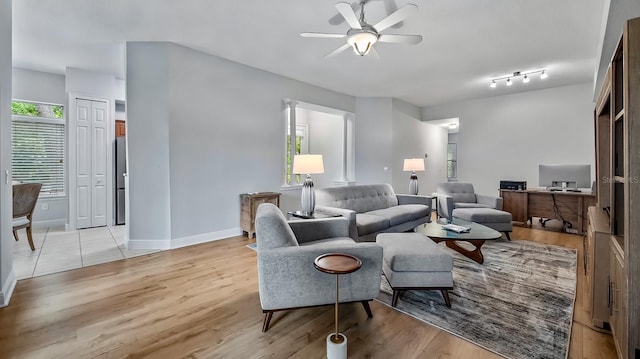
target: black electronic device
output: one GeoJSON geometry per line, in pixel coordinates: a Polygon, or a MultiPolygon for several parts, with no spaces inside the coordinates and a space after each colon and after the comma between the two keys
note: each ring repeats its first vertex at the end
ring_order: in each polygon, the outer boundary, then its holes
{"type": "Polygon", "coordinates": [[[527,182],[525,181],[502,180],[501,180],[500,183],[500,189],[517,190],[526,190],[527,188],[527,182]]]}

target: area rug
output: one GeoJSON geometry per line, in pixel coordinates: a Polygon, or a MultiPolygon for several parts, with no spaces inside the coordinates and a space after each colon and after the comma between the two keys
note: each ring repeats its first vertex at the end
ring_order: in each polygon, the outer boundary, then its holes
{"type": "MultiPolygon", "coordinates": [[[[406,291],[400,297],[396,309],[507,358],[551,358],[566,359],[568,351],[575,299],[577,250],[520,240],[508,242],[500,240],[484,244],[482,248],[485,259],[484,264],[479,264],[443,246],[454,258],[453,278],[455,287],[450,293],[452,308],[446,308],[440,291],[406,291]]],[[[390,306],[393,292],[383,275],[380,296],[376,299],[390,306]]]]}

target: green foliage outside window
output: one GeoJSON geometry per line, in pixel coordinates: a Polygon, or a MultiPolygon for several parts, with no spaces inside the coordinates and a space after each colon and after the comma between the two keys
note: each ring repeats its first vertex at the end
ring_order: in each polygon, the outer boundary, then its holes
{"type": "Polygon", "coordinates": [[[34,117],[47,117],[61,119],[63,118],[63,106],[43,104],[38,104],[25,102],[21,102],[13,101],[11,105],[12,114],[14,115],[34,117]]]}
{"type": "MultiPolygon", "coordinates": [[[[286,169],[287,167],[286,179],[287,183],[291,183],[292,169],[292,161],[290,149],[291,146],[290,135],[287,135],[287,164],[286,169]]],[[[300,155],[301,151],[302,136],[296,136],[296,148],[295,153],[300,155]]],[[[296,182],[300,183],[300,175],[296,175],[296,182]]]]}

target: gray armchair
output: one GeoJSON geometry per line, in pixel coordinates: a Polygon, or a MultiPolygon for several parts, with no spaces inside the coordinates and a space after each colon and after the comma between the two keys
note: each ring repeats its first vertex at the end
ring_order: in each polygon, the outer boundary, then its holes
{"type": "Polygon", "coordinates": [[[453,210],[457,208],[490,208],[500,210],[502,209],[503,201],[501,197],[476,194],[472,184],[470,183],[449,182],[438,184],[436,192],[438,204],[438,215],[451,220],[453,210]]]}
{"type": "Polygon", "coordinates": [[[267,331],[273,312],[306,307],[335,304],[335,277],[317,270],[314,266],[314,259],[320,255],[332,252],[348,253],[357,257],[362,261],[362,267],[356,272],[340,276],[339,294],[340,302],[361,302],[370,319],[372,315],[368,302],[377,297],[380,288],[382,261],[382,247],[375,243],[356,243],[349,235],[349,221],[343,217],[287,221],[279,208],[272,204],[265,203],[258,206],[255,223],[257,247],[259,293],[262,309],[265,314],[262,331],[267,331]]]}

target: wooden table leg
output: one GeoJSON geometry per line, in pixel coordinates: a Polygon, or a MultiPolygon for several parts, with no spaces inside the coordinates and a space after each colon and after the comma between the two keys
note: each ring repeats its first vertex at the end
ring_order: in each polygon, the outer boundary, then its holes
{"type": "Polygon", "coordinates": [[[444,241],[446,246],[471,259],[475,261],[480,264],[483,264],[484,260],[484,257],[481,251],[481,247],[485,242],[485,240],[468,240],[463,242],[470,243],[474,248],[473,250],[469,250],[457,244],[456,240],[442,240],[431,238],[434,242],[438,243],[444,241]]]}

